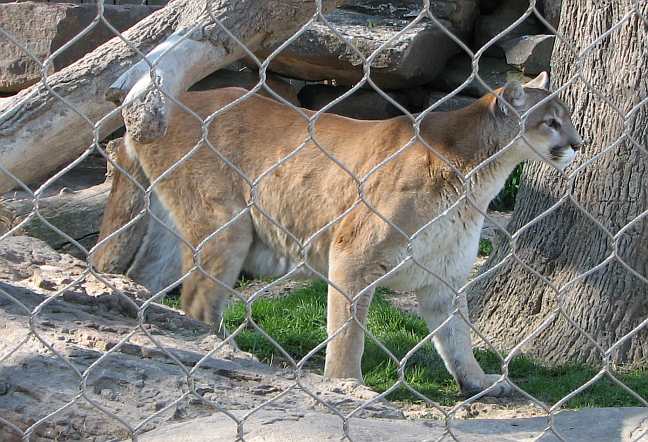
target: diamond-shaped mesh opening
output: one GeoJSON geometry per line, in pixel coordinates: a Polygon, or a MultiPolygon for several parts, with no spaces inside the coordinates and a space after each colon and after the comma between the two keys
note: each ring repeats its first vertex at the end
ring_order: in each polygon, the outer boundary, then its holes
{"type": "MultiPolygon", "coordinates": [[[[19,405],[0,416],[0,427],[21,438],[92,437],[133,438],[173,421],[218,416],[220,427],[242,440],[259,426],[305,419],[305,408],[332,415],[338,435],[354,441],[364,431],[366,417],[400,417],[398,408],[416,400],[441,420],[432,438],[462,440],[463,418],[475,415],[487,396],[512,390],[547,421],[534,435],[569,440],[558,410],[589,405],[605,395],[610,406],[646,405],[644,371],[623,366],[625,360],[642,361],[648,313],[640,298],[648,285],[645,258],[646,196],[635,177],[646,158],[641,122],[646,103],[641,64],[618,67],[635,94],[604,89],[597,63],[611,51],[622,52],[636,44],[619,38],[622,33],[645,37],[646,13],[641,3],[628,0],[603,22],[605,7],[575,19],[545,0],[518,5],[483,2],[402,1],[395,5],[369,0],[348,2],[330,15],[320,0],[306,13],[282,4],[242,2],[271,27],[277,15],[300,14],[300,21],[260,37],[222,1],[201,4],[168,40],[152,49],[111,20],[114,10],[101,3],[72,36],[59,35],[48,55],[34,54],[2,28],[3,36],[32,59],[42,75],[32,106],[60,104],[58,112],[67,130],[88,133],[42,180],[3,163],[4,180],[19,188],[7,201],[8,207],[27,206],[2,232],[8,247],[36,250],[37,245],[12,235],[28,233],[81,260],[38,252],[7,253],[0,308],[15,330],[0,342],[0,396],[26,395],[47,404],[25,418],[19,405]],[[533,117],[559,94],[566,99],[582,137],[593,139],[603,122],[610,129],[564,173],[552,165],[527,167],[521,197],[542,199],[531,214],[516,216],[508,227],[490,215],[488,204],[498,192],[482,190],[523,144],[547,163],[542,144],[524,134],[538,129],[533,117]],[[476,125],[471,115],[448,121],[433,112],[462,107],[508,82],[533,78],[538,67],[519,60],[530,35],[542,34],[537,53],[554,49],[554,59],[571,59],[576,68],[567,76],[564,66],[551,66],[564,83],[530,109],[517,105],[509,87],[472,106],[488,115],[508,115],[510,136],[492,141],[499,148],[470,154],[475,145],[460,139],[476,125]],[[84,105],[62,80],[74,52],[98,34],[116,35],[132,55],[123,65],[140,63],[121,77],[121,103],[117,108],[84,105]],[[113,166],[112,219],[104,222],[99,241],[89,218],[68,223],[61,200],[73,205],[84,166],[113,166]],[[510,320],[471,323],[465,299],[495,318],[506,300],[472,300],[476,291],[514,284],[526,286],[533,286],[510,320]],[[51,365],[63,388],[49,402],[39,390],[39,371],[20,361],[31,386],[4,382],[22,368],[16,360],[36,344],[35,356],[51,365]],[[484,217],[500,238],[480,275],[469,278],[484,217]],[[138,107],[145,118],[158,108],[162,141],[142,141],[131,112],[138,107]],[[122,112],[133,140],[114,156],[102,142],[117,126],[122,112]],[[404,289],[416,292],[422,318],[402,313],[390,303],[404,289]],[[539,366],[536,359],[561,362],[546,342],[569,349],[588,365],[539,366]],[[589,42],[562,36],[573,32],[557,18],[598,30],[589,42]],[[228,66],[230,74],[215,75],[186,95],[183,91],[210,71],[228,66]],[[336,383],[320,376],[361,376],[374,393],[354,382],[336,383]],[[614,311],[599,318],[591,316],[606,301],[614,311]],[[327,358],[326,351],[341,354],[358,366],[327,358]],[[145,289],[111,273],[122,273],[147,284],[145,289]],[[481,344],[475,360],[470,352],[470,335],[481,344]],[[293,281],[304,275],[321,280],[315,285],[293,281]],[[590,238],[567,251],[573,235],[590,238]],[[212,92],[233,83],[249,89],[212,92]],[[352,121],[334,113],[377,121],[352,121]],[[622,287],[611,300],[608,286],[622,287]],[[547,386],[547,378],[570,378],[547,386]],[[247,280],[258,272],[271,279],[247,280]],[[470,233],[469,239],[455,233],[459,227],[470,233]],[[236,348],[253,351],[262,363],[236,348]],[[230,64],[245,56],[247,65],[230,64]],[[611,335],[605,328],[619,323],[611,335]]],[[[38,141],[60,145],[61,134],[50,124],[38,141]]],[[[630,436],[642,438],[639,424],[630,436]]]]}

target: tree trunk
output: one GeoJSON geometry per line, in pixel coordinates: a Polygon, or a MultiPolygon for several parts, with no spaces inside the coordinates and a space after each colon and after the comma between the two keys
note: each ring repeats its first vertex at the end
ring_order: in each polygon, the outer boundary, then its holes
{"type": "MultiPolygon", "coordinates": [[[[505,264],[475,284],[469,296],[476,326],[498,347],[508,351],[540,328],[537,334],[521,347],[524,352],[551,362],[582,361],[599,365],[607,356],[614,363],[640,363],[648,358],[648,329],[635,330],[648,316],[648,204],[648,105],[629,111],[648,96],[648,25],[636,13],[582,57],[582,75],[598,93],[593,93],[583,81],[577,81],[560,94],[572,112],[574,123],[592,143],[579,154],[576,164],[568,169],[567,174],[576,174],[572,185],[543,163],[526,166],[513,218],[508,228],[510,232],[521,232],[513,249],[524,265],[509,257],[505,264]],[[572,196],[541,220],[536,219],[566,195],[572,196]],[[615,249],[618,255],[593,272],[588,272],[611,257],[615,249]],[[592,337],[602,351],[587,338],[586,334],[592,337]],[[614,112],[616,106],[628,119],[614,112]],[[598,155],[597,159],[586,165],[586,161],[598,155]],[[533,270],[542,275],[546,280],[534,275],[533,270]],[[520,228],[535,220],[526,230],[520,228]],[[606,96],[612,106],[598,95],[606,96]]],[[[639,8],[644,17],[648,17],[648,3],[623,0],[601,4],[593,0],[564,0],[559,31],[581,54],[602,34],[613,27],[633,8],[639,8]]],[[[567,44],[557,41],[552,60],[553,86],[565,85],[580,69],[567,44]]],[[[505,241],[484,268],[491,268],[509,253],[510,245],[505,241]]]]}
{"type": "MultiPolygon", "coordinates": [[[[157,121],[169,104],[167,97],[155,96],[142,104],[135,99],[144,99],[142,92],[150,92],[149,65],[141,61],[131,65],[142,57],[116,37],[72,65],[48,77],[47,83],[58,96],[65,99],[67,103],[54,96],[42,82],[35,85],[11,99],[0,102],[0,164],[24,183],[31,183],[48,176],[56,169],[72,161],[93,144],[93,128],[85,118],[95,123],[115,109],[105,98],[117,103],[128,96],[124,114],[131,124],[134,134],[151,132],[150,125],[165,129],[165,121],[157,121]]],[[[204,76],[243,56],[243,49],[215,22],[214,17],[251,50],[275,46],[294,32],[314,14],[315,8],[313,0],[175,0],[159,11],[146,18],[123,34],[133,47],[146,54],[150,62],[156,62],[156,69],[162,89],[174,96],[204,76]]],[[[99,139],[122,125],[117,111],[102,124],[99,139]]],[[[0,173],[0,193],[4,193],[18,184],[7,175],[0,173]]],[[[332,0],[326,0],[326,7],[331,8],[332,0]]]]}
{"type": "MultiPolygon", "coordinates": [[[[39,199],[39,212],[45,220],[88,249],[95,243],[98,236],[103,213],[110,190],[110,183],[106,182],[86,189],[75,191],[62,191],[56,195],[39,199]]],[[[52,229],[38,217],[34,216],[17,230],[14,234],[25,235],[41,239],[57,250],[63,250],[76,256],[85,258],[84,254],[73,244],[69,240],[52,229]]],[[[4,233],[17,226],[28,218],[34,208],[33,199],[21,199],[13,201],[4,201],[0,209],[0,232],[4,233]]]]}
{"type": "MultiPolygon", "coordinates": [[[[56,93],[67,101],[68,105],[50,93],[42,81],[11,98],[0,102],[0,164],[25,183],[29,184],[43,179],[62,166],[71,162],[93,143],[93,127],[74,111],[81,113],[94,123],[115,109],[113,104],[105,100],[104,93],[120,74],[139,58],[136,53],[118,38],[114,38],[70,66],[48,77],[47,83],[56,93]]],[[[178,23],[181,12],[182,1],[176,1],[145,19],[123,34],[135,48],[146,53],[173,32],[178,23]]],[[[103,123],[100,138],[114,131],[122,125],[121,116],[116,112],[113,117],[103,123]]],[[[10,190],[18,184],[2,172],[0,176],[0,194],[10,190]]]]}

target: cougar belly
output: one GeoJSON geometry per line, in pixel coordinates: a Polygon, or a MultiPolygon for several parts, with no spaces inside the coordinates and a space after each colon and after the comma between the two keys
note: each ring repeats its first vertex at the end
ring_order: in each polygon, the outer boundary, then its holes
{"type": "MultiPolygon", "coordinates": [[[[245,260],[243,266],[243,271],[250,276],[257,278],[277,278],[285,275],[295,268],[295,262],[288,257],[280,254],[268,246],[259,238],[256,237],[245,260]]],[[[291,274],[291,278],[307,278],[312,277],[311,273],[302,268],[291,274]]]]}
{"type": "MultiPolygon", "coordinates": [[[[304,250],[300,246],[299,241],[303,244],[317,231],[316,227],[305,228],[306,221],[302,221],[303,217],[297,218],[297,222],[289,216],[292,212],[288,209],[271,211],[272,202],[261,201],[274,222],[270,221],[266,216],[253,210],[251,214],[254,233],[253,242],[243,268],[245,272],[255,276],[280,277],[292,271],[304,260],[303,255],[304,250]]],[[[328,260],[331,237],[331,228],[317,235],[305,244],[306,260],[308,266],[323,275],[328,275],[328,260]]],[[[312,278],[317,276],[302,264],[290,277],[294,278],[312,278]]]]}

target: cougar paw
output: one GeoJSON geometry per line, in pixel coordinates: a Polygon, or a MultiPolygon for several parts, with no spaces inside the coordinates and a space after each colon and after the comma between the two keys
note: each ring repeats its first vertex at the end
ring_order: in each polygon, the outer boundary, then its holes
{"type": "Polygon", "coordinates": [[[485,396],[495,397],[510,396],[514,390],[510,383],[506,380],[500,380],[501,375],[497,374],[485,374],[481,378],[462,382],[460,384],[460,388],[463,395],[467,397],[473,396],[485,390],[491,388],[485,396]]]}

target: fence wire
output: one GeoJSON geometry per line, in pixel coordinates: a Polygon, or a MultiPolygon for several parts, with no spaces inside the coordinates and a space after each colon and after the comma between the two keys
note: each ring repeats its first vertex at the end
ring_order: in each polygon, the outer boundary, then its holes
{"type": "MultiPolygon", "coordinates": [[[[533,0],[521,16],[475,52],[456,36],[433,13],[429,0],[422,0],[420,12],[402,29],[370,54],[365,54],[325,16],[321,0],[313,0],[317,8],[311,19],[262,61],[217,19],[208,2],[205,12],[258,67],[260,81],[249,92],[204,119],[157,84],[156,89],[179,108],[200,122],[202,135],[193,148],[146,188],[105,152],[101,144],[100,129],[108,118],[122,110],[122,106],[95,123],[80,112],[48,85],[48,76],[54,59],[100,24],[106,25],[132,49],[146,57],[104,18],[103,2],[97,4],[97,15],[89,26],[42,61],[10,33],[0,28],[3,38],[17,46],[41,67],[41,82],[49,91],[83,119],[94,134],[94,140],[84,153],[33,191],[2,164],[0,169],[33,199],[34,209],[26,219],[1,238],[7,238],[33,219],[38,219],[82,252],[88,264],[97,249],[148,215],[193,252],[194,267],[141,304],[136,303],[90,264],[72,281],[32,309],[18,297],[0,287],[0,294],[29,316],[29,326],[23,339],[0,357],[0,363],[5,364],[30,339],[35,338],[79,379],[78,393],[67,403],[24,428],[0,414],[0,425],[8,428],[25,441],[32,439],[39,427],[85,401],[108,418],[118,422],[134,441],[158,418],[186,399],[193,398],[227,415],[236,426],[239,439],[246,440],[246,421],[293,390],[300,390],[340,419],[340,438],[352,440],[353,419],[400,387],[405,389],[443,415],[445,431],[437,440],[462,440],[452,427],[458,411],[507,383],[546,414],[546,427],[535,439],[551,434],[561,441],[568,440],[556,428],[555,417],[564,404],[606,376],[646,407],[648,402],[613,373],[609,355],[648,324],[648,318],[606,349],[581,328],[560,303],[533,332],[528,335],[504,357],[500,357],[501,375],[490,387],[447,409],[418,391],[405,378],[407,362],[454,318],[460,319],[492,350],[499,354],[493,345],[469,320],[459,306],[467,290],[507,262],[514,261],[544,283],[558,300],[577,282],[614,261],[648,286],[648,279],[625,262],[618,250],[621,236],[648,215],[648,209],[631,220],[616,233],[609,230],[580,204],[571,192],[567,192],[552,206],[515,232],[510,233],[479,206],[471,193],[471,179],[522,138],[527,115],[577,81],[582,81],[596,98],[606,102],[626,123],[648,99],[644,99],[629,112],[617,108],[582,75],[582,61],[598,43],[633,19],[648,27],[639,0],[632,3],[624,17],[600,35],[599,39],[580,51],[546,21],[533,0]],[[465,174],[421,135],[421,123],[429,114],[476,81],[490,93],[496,93],[479,74],[479,64],[486,51],[531,16],[535,17],[574,54],[580,69],[546,99],[521,115],[507,104],[518,120],[520,131],[509,144],[465,174]],[[89,250],[49,221],[40,213],[40,202],[49,187],[89,156],[100,153],[145,194],[145,209],[125,225],[89,250]],[[157,185],[189,160],[202,146],[207,146],[250,187],[252,198],[244,209],[195,246],[154,213],[151,200],[157,185]],[[398,39],[425,21],[433,23],[472,60],[472,73],[460,86],[418,114],[412,113],[378,86],[371,76],[375,60],[398,39]],[[351,206],[307,238],[300,238],[283,226],[258,201],[256,189],[264,179],[304,150],[309,145],[313,145],[350,178],[357,190],[357,198],[351,206]],[[201,273],[245,305],[245,321],[191,367],[187,365],[146,327],[148,310],[193,273],[201,273]],[[93,276],[137,313],[137,324],[116,344],[82,371],[39,332],[37,321],[44,308],[89,277],[93,276]],[[358,302],[374,288],[407,266],[412,265],[436,279],[453,293],[454,307],[448,317],[402,358],[398,358],[357,317],[358,302]],[[351,318],[298,361],[252,318],[252,306],[269,289],[285,281],[305,269],[335,288],[353,305],[351,318]],[[363,77],[347,91],[310,116],[272,89],[267,82],[270,63],[290,45],[315,26],[327,27],[362,63],[363,77]],[[142,334],[183,372],[188,389],[142,421],[134,423],[107,408],[88,392],[88,378],[138,333],[142,334]],[[261,91],[265,91],[300,116],[309,128],[307,139],[257,177],[250,177],[208,140],[209,127],[217,118],[261,91]],[[423,145],[452,171],[463,187],[461,195],[447,208],[411,235],[375,207],[365,194],[365,186],[375,174],[417,143],[423,145]],[[407,242],[407,253],[396,266],[357,293],[349,293],[308,262],[309,246],[358,207],[365,207],[407,242]],[[393,152],[360,177],[318,141],[316,126],[323,114],[363,88],[373,90],[410,119],[414,134],[406,144],[393,147],[393,152]],[[198,393],[195,374],[205,361],[228,344],[233,344],[243,330],[251,327],[262,335],[283,357],[291,370],[292,385],[268,400],[238,414],[198,393]],[[206,243],[255,210],[300,247],[301,260],[286,275],[267,284],[247,296],[209,273],[201,261],[201,252],[206,243]],[[303,379],[305,367],[315,354],[346,329],[354,322],[396,365],[398,380],[386,390],[347,412],[321,398],[303,379]],[[603,363],[596,375],[550,407],[517,385],[509,374],[509,364],[524,346],[550,326],[556,317],[562,317],[581,332],[603,356],[603,363]],[[493,268],[458,288],[414,256],[414,242],[427,228],[461,205],[467,205],[491,221],[510,245],[510,252],[493,268]],[[515,241],[531,226],[552,213],[568,201],[606,234],[613,246],[612,252],[600,263],[561,286],[527,264],[516,253],[515,241]]],[[[645,147],[634,141],[627,123],[616,142],[603,148],[568,174],[561,173],[563,179],[572,184],[582,170],[626,140],[645,153],[645,147]]],[[[154,60],[147,60],[151,78],[156,79],[156,67],[163,56],[154,60]]],[[[201,26],[190,29],[165,52],[170,52],[201,26]]],[[[642,432],[634,440],[645,440],[642,432]]]]}

